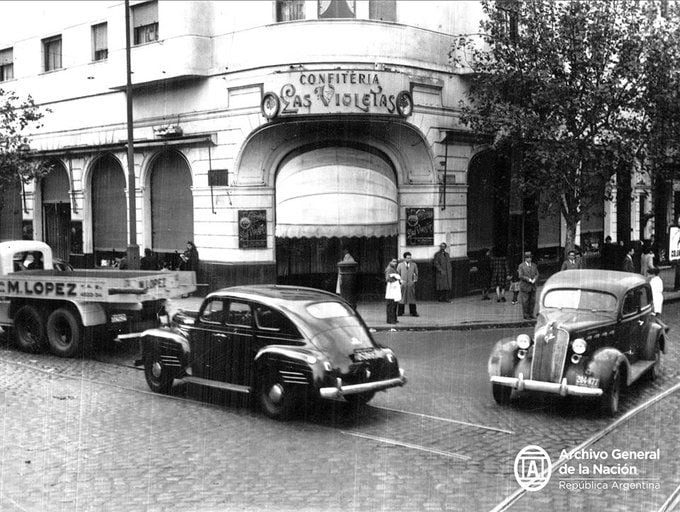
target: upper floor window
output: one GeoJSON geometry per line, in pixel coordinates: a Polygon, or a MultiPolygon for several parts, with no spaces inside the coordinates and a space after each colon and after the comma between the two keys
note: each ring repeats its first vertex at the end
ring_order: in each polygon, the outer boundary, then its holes
{"type": "Polygon", "coordinates": [[[6,49],[0,50],[0,82],[8,80],[14,78],[13,65],[13,48],[8,48],[6,49]]]}
{"type": "Polygon", "coordinates": [[[43,50],[43,71],[49,71],[62,68],[62,40],[61,35],[48,38],[42,40],[43,50]]]}
{"type": "Polygon", "coordinates": [[[396,0],[369,0],[369,18],[374,20],[389,21],[396,22],[396,0]]]}
{"type": "Polygon", "coordinates": [[[318,7],[318,15],[319,19],[340,18],[355,18],[355,0],[319,0],[318,7]]]}
{"type": "Polygon", "coordinates": [[[305,0],[277,0],[276,5],[276,11],[277,21],[288,21],[301,20],[305,19],[305,0]]]}
{"type": "Polygon", "coordinates": [[[503,35],[509,36],[512,41],[516,41],[519,33],[519,7],[516,0],[507,0],[497,4],[497,8],[503,19],[503,24],[502,29],[503,35]]]}
{"type": "Polygon", "coordinates": [[[159,31],[158,16],[158,5],[157,1],[153,1],[136,5],[132,7],[132,14],[134,34],[134,44],[137,45],[159,40],[158,29],[159,31]]]}
{"type": "Polygon", "coordinates": [[[107,59],[108,55],[107,27],[107,23],[103,23],[92,26],[92,38],[93,60],[96,61],[107,59]]]}

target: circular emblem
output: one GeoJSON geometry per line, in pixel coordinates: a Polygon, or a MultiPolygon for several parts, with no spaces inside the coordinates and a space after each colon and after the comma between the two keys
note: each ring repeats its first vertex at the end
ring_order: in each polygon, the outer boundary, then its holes
{"type": "Polygon", "coordinates": [[[414,227],[418,225],[419,219],[417,215],[416,214],[412,214],[407,217],[407,222],[410,227],[414,227]]]}
{"type": "Polygon", "coordinates": [[[261,104],[261,109],[262,113],[268,120],[273,118],[277,116],[280,108],[280,104],[278,96],[273,93],[269,92],[263,96],[261,104]]]}
{"type": "Polygon", "coordinates": [[[413,110],[413,103],[412,98],[409,92],[405,91],[402,91],[398,93],[396,100],[396,104],[399,115],[403,117],[407,117],[411,115],[413,110]]]}
{"type": "Polygon", "coordinates": [[[515,477],[519,485],[527,491],[534,492],[539,490],[546,486],[550,479],[552,471],[552,464],[548,453],[542,448],[536,445],[529,445],[520,450],[516,457],[514,464],[514,471],[515,477]]]}
{"type": "Polygon", "coordinates": [[[250,228],[252,223],[250,219],[249,218],[244,216],[239,221],[239,226],[244,230],[246,230],[250,228]]]}

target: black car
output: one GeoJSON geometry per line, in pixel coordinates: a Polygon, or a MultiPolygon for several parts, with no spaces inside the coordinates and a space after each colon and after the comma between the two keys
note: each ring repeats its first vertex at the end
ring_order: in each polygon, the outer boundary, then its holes
{"type": "Polygon", "coordinates": [[[208,295],[197,312],[179,312],[168,327],[146,331],[142,338],[142,358],[147,382],[152,391],[168,393],[176,380],[255,395],[265,413],[273,418],[286,419],[298,402],[309,398],[343,398],[349,402],[364,404],[371,400],[376,392],[405,384],[406,380],[392,350],[375,342],[365,324],[345,300],[334,294],[309,288],[269,285],[229,287],[208,295]]]}
{"type": "Polygon", "coordinates": [[[501,405],[509,403],[512,393],[531,391],[599,400],[605,413],[612,415],[618,411],[620,392],[644,375],[654,378],[659,371],[661,354],[665,349],[667,327],[653,314],[652,293],[649,283],[640,275],[631,273],[599,270],[568,270],[557,273],[547,280],[541,294],[539,316],[532,336],[525,334],[500,340],[493,349],[488,365],[494,400],[501,405]]]}

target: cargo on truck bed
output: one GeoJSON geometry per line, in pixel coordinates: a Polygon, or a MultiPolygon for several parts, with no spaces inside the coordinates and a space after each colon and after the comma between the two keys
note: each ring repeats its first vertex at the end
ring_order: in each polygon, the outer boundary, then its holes
{"type": "Polygon", "coordinates": [[[39,351],[48,346],[55,355],[69,357],[78,354],[86,343],[95,343],[103,337],[131,337],[149,328],[156,327],[166,315],[164,301],[191,293],[196,290],[195,272],[116,270],[118,269],[58,271],[53,269],[52,251],[48,245],[38,241],[12,241],[0,243],[0,325],[10,328],[19,348],[26,351],[39,351]]]}

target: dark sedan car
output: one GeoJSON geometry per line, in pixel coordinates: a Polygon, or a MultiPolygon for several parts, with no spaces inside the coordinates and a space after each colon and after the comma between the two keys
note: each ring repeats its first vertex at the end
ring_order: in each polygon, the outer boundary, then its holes
{"type": "Polygon", "coordinates": [[[343,299],[334,294],[308,288],[268,285],[228,287],[208,295],[197,313],[179,312],[168,327],[146,331],[142,339],[142,359],[149,388],[157,392],[168,392],[176,380],[255,395],[265,413],[271,417],[284,419],[289,416],[297,402],[309,398],[343,398],[350,402],[365,404],[379,391],[405,384],[406,380],[391,349],[377,345],[363,321],[343,299]]]}
{"type": "Polygon", "coordinates": [[[652,294],[649,284],[642,276],[631,273],[596,270],[568,270],[554,274],[545,284],[540,297],[540,313],[532,336],[525,334],[500,340],[492,351],[488,365],[494,400],[500,404],[508,404],[513,392],[533,391],[585,398],[589,397],[599,400],[605,413],[612,415],[618,411],[620,392],[644,375],[654,378],[660,367],[660,355],[665,349],[667,327],[653,315],[652,294]]]}

